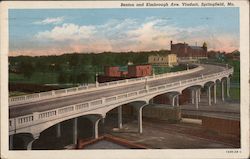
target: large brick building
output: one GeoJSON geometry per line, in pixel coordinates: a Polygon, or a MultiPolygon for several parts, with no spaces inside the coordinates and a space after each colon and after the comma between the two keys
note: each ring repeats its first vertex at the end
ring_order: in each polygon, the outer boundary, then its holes
{"type": "Polygon", "coordinates": [[[172,40],[171,42],[171,53],[176,54],[178,58],[186,58],[190,57],[195,58],[207,58],[207,44],[204,42],[202,46],[190,46],[186,43],[181,43],[173,44],[172,40]]]}

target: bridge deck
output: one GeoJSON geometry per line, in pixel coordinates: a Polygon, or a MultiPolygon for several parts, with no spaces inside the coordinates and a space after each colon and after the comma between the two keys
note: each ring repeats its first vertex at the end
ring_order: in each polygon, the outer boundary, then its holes
{"type": "MultiPolygon", "coordinates": [[[[139,82],[141,83],[133,84],[129,84],[121,86],[118,86],[111,88],[102,89],[94,91],[82,93],[60,97],[50,99],[46,99],[34,102],[27,103],[23,104],[9,106],[9,117],[12,118],[25,115],[30,114],[34,112],[39,112],[62,107],[66,106],[83,102],[86,102],[98,99],[105,97],[113,96],[119,94],[131,92],[141,89],[145,88],[145,82],[139,82]]],[[[148,83],[149,87],[157,86],[158,85],[176,82],[196,77],[203,75],[207,75],[220,72],[225,69],[224,67],[212,65],[201,65],[205,68],[204,69],[193,73],[171,77],[167,77],[167,78],[150,81],[148,83]]]]}

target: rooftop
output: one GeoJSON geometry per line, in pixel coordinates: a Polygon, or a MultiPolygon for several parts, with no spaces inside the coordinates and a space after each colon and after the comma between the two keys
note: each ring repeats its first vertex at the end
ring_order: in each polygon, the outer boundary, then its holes
{"type": "Polygon", "coordinates": [[[102,136],[97,139],[90,140],[86,141],[83,140],[78,142],[78,144],[77,148],[80,149],[146,149],[146,147],[138,144],[132,143],[124,139],[123,139],[109,135],[104,135],[106,136],[102,136]]]}
{"type": "Polygon", "coordinates": [[[202,47],[198,46],[190,46],[190,48],[198,50],[202,50],[202,47]]]}

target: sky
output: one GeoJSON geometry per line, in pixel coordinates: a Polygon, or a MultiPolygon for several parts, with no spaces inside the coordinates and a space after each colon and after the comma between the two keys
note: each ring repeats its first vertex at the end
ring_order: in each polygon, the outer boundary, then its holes
{"type": "Polygon", "coordinates": [[[98,53],[106,51],[122,52],[133,51],[170,50],[170,40],[174,43],[187,43],[190,45],[202,45],[205,41],[208,45],[208,50],[213,50],[231,52],[239,48],[239,8],[159,8],[122,8],[116,9],[107,9],[9,9],[9,56],[27,55],[31,56],[52,55],[58,55],[66,53],[78,52],[85,53],[98,53]]]}

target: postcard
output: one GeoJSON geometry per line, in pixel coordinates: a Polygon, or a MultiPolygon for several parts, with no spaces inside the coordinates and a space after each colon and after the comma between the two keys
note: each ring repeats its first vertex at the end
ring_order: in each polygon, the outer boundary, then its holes
{"type": "Polygon", "coordinates": [[[1,68],[1,158],[7,159],[26,158],[158,158],[249,158],[249,152],[249,2],[244,0],[238,1],[226,1],[218,0],[216,1],[38,1],[7,1],[1,3],[1,68]]]}

